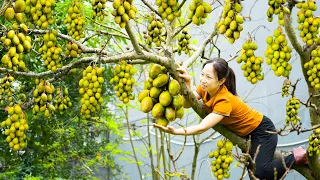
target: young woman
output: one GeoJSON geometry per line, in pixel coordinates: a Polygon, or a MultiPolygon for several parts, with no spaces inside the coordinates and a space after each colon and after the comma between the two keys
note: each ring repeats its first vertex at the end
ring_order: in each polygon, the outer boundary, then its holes
{"type": "MultiPolygon", "coordinates": [[[[237,96],[235,75],[233,71],[225,60],[220,58],[215,58],[212,60],[206,61],[203,65],[202,71],[200,77],[200,84],[194,93],[198,100],[202,99],[203,103],[212,109],[212,112],[203,119],[200,124],[184,128],[175,129],[174,127],[170,126],[165,127],[154,123],[153,126],[158,128],[163,131],[171,134],[180,135],[191,135],[200,134],[206,131],[210,128],[219,123],[227,126],[227,127],[238,135],[248,138],[250,135],[251,141],[251,150],[250,154],[253,158],[259,145],[260,145],[259,151],[256,158],[256,170],[254,174],[257,178],[264,179],[270,179],[274,180],[274,167],[277,171],[277,179],[280,179],[286,171],[281,159],[272,160],[273,158],[277,143],[277,135],[264,132],[267,131],[276,131],[276,128],[271,120],[246,104],[237,96]]],[[[283,157],[287,168],[291,167],[293,163],[300,164],[306,163],[306,151],[300,147],[293,150],[293,154],[283,157]]],[[[185,69],[181,67],[177,69],[180,73],[180,77],[184,79],[191,89],[191,80],[189,75],[185,69]]],[[[186,101],[184,105],[186,108],[191,107],[186,101]]]]}

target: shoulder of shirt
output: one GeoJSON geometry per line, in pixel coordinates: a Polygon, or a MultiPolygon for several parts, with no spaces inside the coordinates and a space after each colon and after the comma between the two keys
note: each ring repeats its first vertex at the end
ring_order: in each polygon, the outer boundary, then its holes
{"type": "Polygon", "coordinates": [[[224,84],[218,95],[216,98],[216,101],[224,100],[224,99],[228,101],[230,101],[230,97],[231,99],[234,95],[229,91],[228,90],[226,86],[224,84]]]}

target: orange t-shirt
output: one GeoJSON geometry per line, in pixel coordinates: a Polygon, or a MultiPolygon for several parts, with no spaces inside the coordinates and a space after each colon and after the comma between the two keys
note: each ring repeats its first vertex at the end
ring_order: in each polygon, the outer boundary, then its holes
{"type": "Polygon", "coordinates": [[[228,91],[227,87],[225,85],[218,91],[214,97],[210,97],[207,91],[203,91],[199,85],[196,90],[202,99],[205,105],[212,108],[212,112],[218,114],[225,116],[219,123],[225,125],[239,136],[246,136],[256,128],[260,123],[262,121],[263,115],[243,102],[239,97],[234,95],[228,91]]]}

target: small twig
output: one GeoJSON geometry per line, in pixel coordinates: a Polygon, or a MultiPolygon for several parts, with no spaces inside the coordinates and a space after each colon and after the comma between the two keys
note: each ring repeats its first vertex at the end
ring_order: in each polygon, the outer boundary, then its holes
{"type": "Polygon", "coordinates": [[[160,13],[156,10],[147,2],[145,1],[147,0],[141,0],[150,10],[154,12],[160,17],[162,17],[160,13]]]}
{"type": "Polygon", "coordinates": [[[173,37],[174,37],[179,34],[182,30],[192,22],[192,20],[188,20],[185,24],[179,27],[179,29],[178,29],[174,32],[173,37]]]}
{"type": "Polygon", "coordinates": [[[108,29],[110,29],[114,31],[118,32],[124,35],[126,34],[124,33],[120,30],[116,29],[113,27],[108,26],[104,24],[99,23],[93,20],[92,18],[87,17],[85,18],[91,21],[100,26],[104,27],[108,29]]]}
{"type": "Polygon", "coordinates": [[[291,94],[293,98],[294,96],[294,95],[296,88],[297,84],[301,79],[302,78],[298,78],[295,84],[291,85],[293,88],[292,93],[291,94]]]}
{"type": "Polygon", "coordinates": [[[155,168],[155,171],[160,175],[163,180],[165,180],[165,179],[158,169],[159,168],[155,168]]]}

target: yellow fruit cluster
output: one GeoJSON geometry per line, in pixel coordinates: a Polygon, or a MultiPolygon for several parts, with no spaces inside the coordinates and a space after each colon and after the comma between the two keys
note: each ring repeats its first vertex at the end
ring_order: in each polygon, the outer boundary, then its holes
{"type": "Polygon", "coordinates": [[[170,79],[169,74],[168,76],[167,71],[163,66],[156,64],[151,66],[149,73],[149,79],[145,82],[144,86],[144,90],[139,93],[138,98],[142,112],[147,113],[151,111],[153,117],[157,119],[156,123],[163,126],[167,126],[169,122],[173,121],[177,118],[182,118],[184,115],[184,99],[180,92],[180,84],[174,79],[170,79]]]}
{"type": "Polygon", "coordinates": [[[11,103],[14,101],[13,95],[14,93],[14,88],[13,90],[12,85],[14,81],[14,76],[13,78],[10,74],[6,74],[0,81],[0,100],[1,100],[0,104],[3,105],[8,102],[11,103]]]}
{"type": "Polygon", "coordinates": [[[73,105],[72,104],[72,103],[68,95],[69,93],[68,94],[68,90],[69,89],[65,88],[62,90],[61,88],[57,88],[56,90],[55,103],[56,103],[55,105],[55,109],[56,109],[61,113],[59,114],[63,114],[65,110],[66,110],[73,105]]]}
{"type": "Polygon", "coordinates": [[[163,19],[166,19],[171,22],[176,17],[180,17],[181,15],[181,11],[179,8],[178,10],[179,6],[178,0],[156,0],[156,4],[158,7],[158,11],[161,15],[163,19]]]}
{"type": "Polygon", "coordinates": [[[53,97],[53,93],[55,89],[54,87],[49,81],[36,79],[35,82],[37,86],[35,90],[33,91],[34,103],[32,111],[34,115],[35,118],[38,118],[37,114],[44,112],[44,115],[46,118],[49,117],[51,112],[55,111],[55,107],[52,104],[53,97]]]}
{"type": "MultiPolygon", "coordinates": [[[[55,19],[52,18],[53,14],[54,14],[53,7],[55,4],[55,0],[26,0],[24,12],[29,15],[30,15],[31,21],[40,28],[45,29],[47,29],[49,25],[51,25],[55,23],[55,19]]],[[[22,1],[24,0],[20,0],[18,1],[22,1]]]]}
{"type": "Polygon", "coordinates": [[[135,82],[133,76],[135,73],[133,66],[130,64],[126,64],[128,63],[124,60],[122,60],[119,65],[116,66],[114,70],[114,77],[110,80],[110,84],[116,85],[114,87],[115,92],[116,90],[116,95],[119,99],[121,101],[126,104],[127,103],[129,103],[129,101],[134,99],[133,90],[133,85],[135,82]]]}
{"type": "Polygon", "coordinates": [[[310,85],[316,89],[319,89],[320,87],[320,79],[319,81],[320,75],[320,47],[319,45],[316,49],[311,52],[311,60],[305,63],[304,66],[305,69],[308,69],[307,74],[309,76],[308,79],[308,81],[312,84],[310,85]]]}
{"type": "Polygon", "coordinates": [[[148,33],[147,35],[145,31],[144,33],[145,33],[144,37],[146,40],[147,45],[150,47],[152,46],[152,43],[155,43],[156,46],[159,47],[161,46],[161,42],[163,42],[165,41],[165,37],[166,36],[162,35],[164,24],[159,18],[155,18],[154,15],[150,15],[148,19],[149,24],[148,27],[148,33]]]}
{"type": "Polygon", "coordinates": [[[7,20],[11,21],[15,19],[17,23],[23,23],[24,21],[24,17],[23,13],[25,10],[26,6],[26,2],[23,0],[16,0],[14,4],[14,8],[10,7],[8,7],[5,11],[4,15],[7,20]]]}
{"type": "Polygon", "coordinates": [[[121,28],[125,28],[130,19],[134,19],[136,17],[137,9],[136,7],[132,5],[133,0],[114,0],[113,5],[114,11],[113,9],[112,14],[115,18],[114,19],[116,24],[119,24],[121,28]]]}
{"type": "Polygon", "coordinates": [[[284,96],[288,97],[288,95],[290,95],[289,89],[290,89],[291,82],[288,80],[284,81],[284,82],[282,86],[282,97],[284,97],[284,96]]]}
{"type": "Polygon", "coordinates": [[[207,2],[203,2],[203,0],[194,0],[190,3],[189,7],[190,13],[189,11],[188,18],[192,20],[193,23],[199,26],[200,25],[205,23],[206,22],[205,18],[209,15],[208,14],[212,12],[212,10],[211,6],[207,2]]]}
{"type": "Polygon", "coordinates": [[[274,32],[274,36],[268,36],[266,40],[266,41],[268,45],[267,49],[264,54],[267,59],[266,61],[268,65],[271,65],[271,68],[276,76],[281,76],[288,77],[292,68],[291,64],[287,63],[290,62],[292,49],[288,46],[287,47],[288,42],[285,36],[286,35],[282,33],[282,30],[280,26],[274,32]]]}
{"type": "Polygon", "coordinates": [[[244,62],[244,63],[241,67],[241,68],[244,72],[244,76],[245,76],[247,80],[253,84],[255,84],[259,81],[257,80],[263,80],[264,78],[264,74],[263,76],[261,64],[263,63],[264,59],[260,56],[256,57],[254,53],[255,49],[256,51],[258,47],[252,40],[247,40],[242,46],[241,55],[237,60],[238,63],[244,62]]]}
{"type": "Polygon", "coordinates": [[[108,0],[92,0],[92,9],[93,9],[92,13],[92,17],[94,20],[97,16],[100,20],[103,20],[105,15],[106,16],[107,16],[107,12],[105,11],[106,5],[106,1],[108,0]]]}
{"type": "Polygon", "coordinates": [[[232,152],[233,147],[233,143],[231,141],[227,140],[219,140],[217,143],[217,149],[209,154],[209,158],[215,158],[211,163],[211,170],[214,172],[214,176],[217,177],[218,180],[222,180],[224,178],[228,178],[230,177],[230,173],[228,172],[230,169],[230,165],[233,161],[232,152]]]}
{"type": "Polygon", "coordinates": [[[273,18],[273,14],[278,15],[278,24],[283,26],[284,24],[284,14],[290,14],[290,10],[286,7],[284,5],[286,2],[286,0],[268,0],[269,7],[267,11],[267,15],[269,23],[270,22],[272,22],[273,18]]]}
{"type": "Polygon", "coordinates": [[[300,102],[297,98],[293,97],[289,99],[286,105],[286,125],[289,126],[291,122],[292,123],[294,124],[292,125],[298,125],[298,124],[300,121],[300,117],[298,115],[299,110],[300,106],[300,102]]]}
{"type": "Polygon", "coordinates": [[[179,44],[178,50],[178,54],[181,55],[181,53],[183,50],[185,54],[188,54],[191,49],[192,49],[190,45],[190,40],[191,36],[188,32],[188,31],[184,29],[181,34],[182,35],[178,36],[178,46],[179,44]]]}
{"type": "Polygon", "coordinates": [[[297,20],[298,24],[299,22],[298,29],[300,32],[300,36],[305,43],[309,46],[310,46],[314,43],[320,43],[320,38],[317,36],[319,35],[320,19],[319,17],[314,16],[312,11],[316,11],[318,9],[314,1],[308,0],[309,1],[300,2],[296,4],[296,8],[300,9],[296,16],[298,16],[297,20]]]}
{"type": "Polygon", "coordinates": [[[244,21],[243,17],[239,14],[242,10],[242,6],[237,2],[233,3],[235,2],[228,0],[226,0],[226,4],[224,8],[222,16],[222,20],[217,24],[217,26],[219,29],[219,33],[221,34],[225,34],[231,44],[232,44],[240,37],[240,33],[243,29],[243,27],[242,25],[244,21]]]}
{"type": "Polygon", "coordinates": [[[85,37],[84,30],[85,22],[85,18],[83,15],[83,2],[80,2],[79,0],[75,0],[72,2],[72,6],[68,8],[68,13],[66,19],[64,20],[64,24],[68,24],[67,28],[68,32],[69,35],[74,39],[78,41],[79,40],[85,37]]]}
{"type": "Polygon", "coordinates": [[[44,59],[44,64],[46,65],[48,69],[54,72],[58,69],[56,68],[61,68],[63,65],[61,61],[61,58],[62,48],[60,44],[58,44],[57,37],[58,32],[56,30],[52,30],[52,31],[46,33],[43,38],[44,42],[43,46],[38,50],[38,52],[43,54],[42,57],[43,61],[44,59]]]}
{"type": "Polygon", "coordinates": [[[309,137],[309,146],[307,150],[309,156],[313,156],[315,154],[320,155],[320,151],[319,147],[320,143],[319,136],[320,138],[320,128],[318,128],[313,131],[313,132],[309,137]]]}
{"type": "Polygon", "coordinates": [[[19,104],[16,104],[16,105],[8,107],[8,112],[9,116],[6,120],[2,121],[1,126],[4,130],[4,134],[7,136],[6,141],[9,145],[12,150],[17,151],[22,149],[27,146],[25,141],[27,137],[25,133],[29,128],[28,124],[27,123],[26,118],[19,104]]]}
{"type": "Polygon", "coordinates": [[[99,111],[101,107],[101,103],[103,102],[102,91],[102,89],[104,81],[102,74],[104,72],[105,68],[101,67],[102,68],[98,67],[89,66],[83,71],[82,76],[83,74],[82,78],[79,82],[79,88],[80,86],[79,92],[82,96],[81,101],[82,106],[80,111],[83,118],[88,119],[90,119],[94,113],[99,111]]]}
{"type": "Polygon", "coordinates": [[[25,34],[28,32],[28,27],[24,24],[20,24],[20,26],[16,24],[15,23],[15,28],[19,28],[15,30],[9,30],[6,35],[6,36],[1,37],[1,40],[4,46],[8,51],[1,59],[1,63],[7,68],[11,69],[15,71],[26,71],[27,69],[24,62],[23,61],[23,55],[24,53],[28,53],[31,49],[32,45],[31,44],[31,37],[25,34]]]}
{"type": "Polygon", "coordinates": [[[77,55],[82,53],[82,51],[78,46],[77,44],[69,42],[69,43],[66,44],[66,48],[67,48],[65,52],[65,55],[68,56],[70,55],[72,58],[75,58],[79,56],[77,55]]]}

